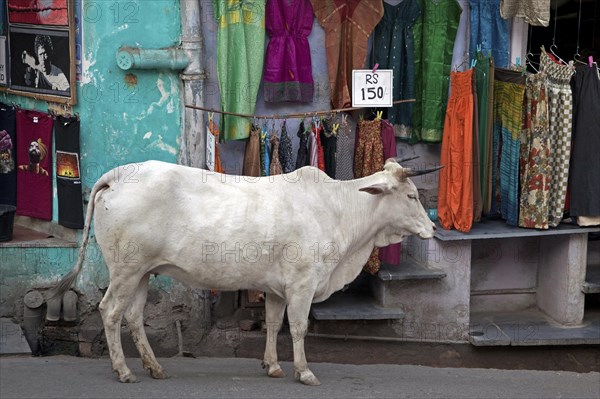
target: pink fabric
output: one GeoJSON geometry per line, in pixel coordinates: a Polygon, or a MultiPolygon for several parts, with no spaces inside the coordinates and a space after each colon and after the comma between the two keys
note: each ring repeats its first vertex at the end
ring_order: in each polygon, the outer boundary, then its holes
{"type": "MultiPolygon", "coordinates": [[[[392,125],[385,119],[382,123],[382,139],[384,150],[384,160],[397,157],[397,151],[396,142],[393,125],[392,125]]],[[[379,249],[379,257],[381,261],[388,264],[397,265],[400,263],[401,255],[401,243],[393,244],[379,249]]]]}
{"type": "Polygon", "coordinates": [[[16,122],[17,148],[17,214],[47,220],[52,220],[52,139],[53,119],[48,113],[21,109],[17,111],[16,122]]]}
{"type": "Polygon", "coordinates": [[[269,102],[288,101],[312,102],[314,90],[310,49],[307,37],[311,34],[313,23],[313,9],[309,0],[268,0],[266,8],[266,29],[270,38],[266,53],[263,79],[264,81],[265,101],[269,102]]]}

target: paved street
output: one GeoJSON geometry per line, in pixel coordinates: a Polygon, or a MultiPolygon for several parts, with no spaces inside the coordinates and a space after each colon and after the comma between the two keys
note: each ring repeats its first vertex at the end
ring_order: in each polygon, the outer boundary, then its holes
{"type": "Polygon", "coordinates": [[[153,380],[142,369],[139,359],[128,359],[128,364],[142,381],[136,384],[119,384],[111,372],[109,360],[59,356],[55,357],[0,357],[0,398],[170,398],[328,398],[474,398],[583,398],[596,399],[600,397],[600,374],[547,371],[510,371],[490,369],[448,369],[393,365],[367,365],[363,366],[314,363],[311,368],[322,382],[320,387],[306,387],[292,379],[292,365],[286,362],[281,365],[289,377],[281,379],[267,378],[260,366],[260,361],[255,359],[189,358],[176,358],[162,359],[161,363],[172,376],[169,380],[153,380]]]}

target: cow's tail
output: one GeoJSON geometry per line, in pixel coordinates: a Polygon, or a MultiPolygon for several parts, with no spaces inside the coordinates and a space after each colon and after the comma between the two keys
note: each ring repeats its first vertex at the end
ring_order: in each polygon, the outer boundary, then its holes
{"type": "Polygon", "coordinates": [[[77,262],[73,269],[66,275],[61,280],[57,285],[48,292],[47,300],[57,297],[62,297],[65,292],[70,289],[82,268],[85,257],[86,248],[89,240],[89,233],[95,205],[95,198],[97,193],[108,187],[111,181],[112,173],[108,172],[101,177],[94,185],[90,194],[85,220],[85,223],[83,233],[83,238],[78,257],[77,262]]]}

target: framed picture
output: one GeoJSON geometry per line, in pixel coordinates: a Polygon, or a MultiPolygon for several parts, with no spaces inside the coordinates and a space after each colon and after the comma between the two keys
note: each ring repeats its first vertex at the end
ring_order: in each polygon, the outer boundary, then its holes
{"type": "Polygon", "coordinates": [[[42,25],[69,26],[68,6],[67,0],[7,0],[8,8],[8,19],[10,24],[25,24],[42,25]]]}
{"type": "Polygon", "coordinates": [[[75,91],[75,58],[73,1],[61,0],[5,0],[7,27],[7,53],[4,69],[7,80],[5,87],[0,86],[0,91],[5,91],[13,94],[31,97],[42,100],[72,105],[76,104],[75,91]]]}

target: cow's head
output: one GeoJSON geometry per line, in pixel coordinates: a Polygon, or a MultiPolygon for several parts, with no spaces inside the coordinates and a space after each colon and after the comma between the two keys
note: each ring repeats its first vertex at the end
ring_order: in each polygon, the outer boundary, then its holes
{"type": "Polygon", "coordinates": [[[402,167],[396,159],[388,159],[385,164],[383,174],[385,178],[384,182],[361,188],[358,190],[381,197],[386,215],[389,215],[389,230],[386,234],[391,243],[399,242],[405,237],[414,234],[423,239],[432,238],[436,229],[435,224],[430,220],[426,211],[421,204],[416,186],[410,179],[410,177],[433,172],[439,169],[443,166],[425,170],[414,170],[402,167]]]}

